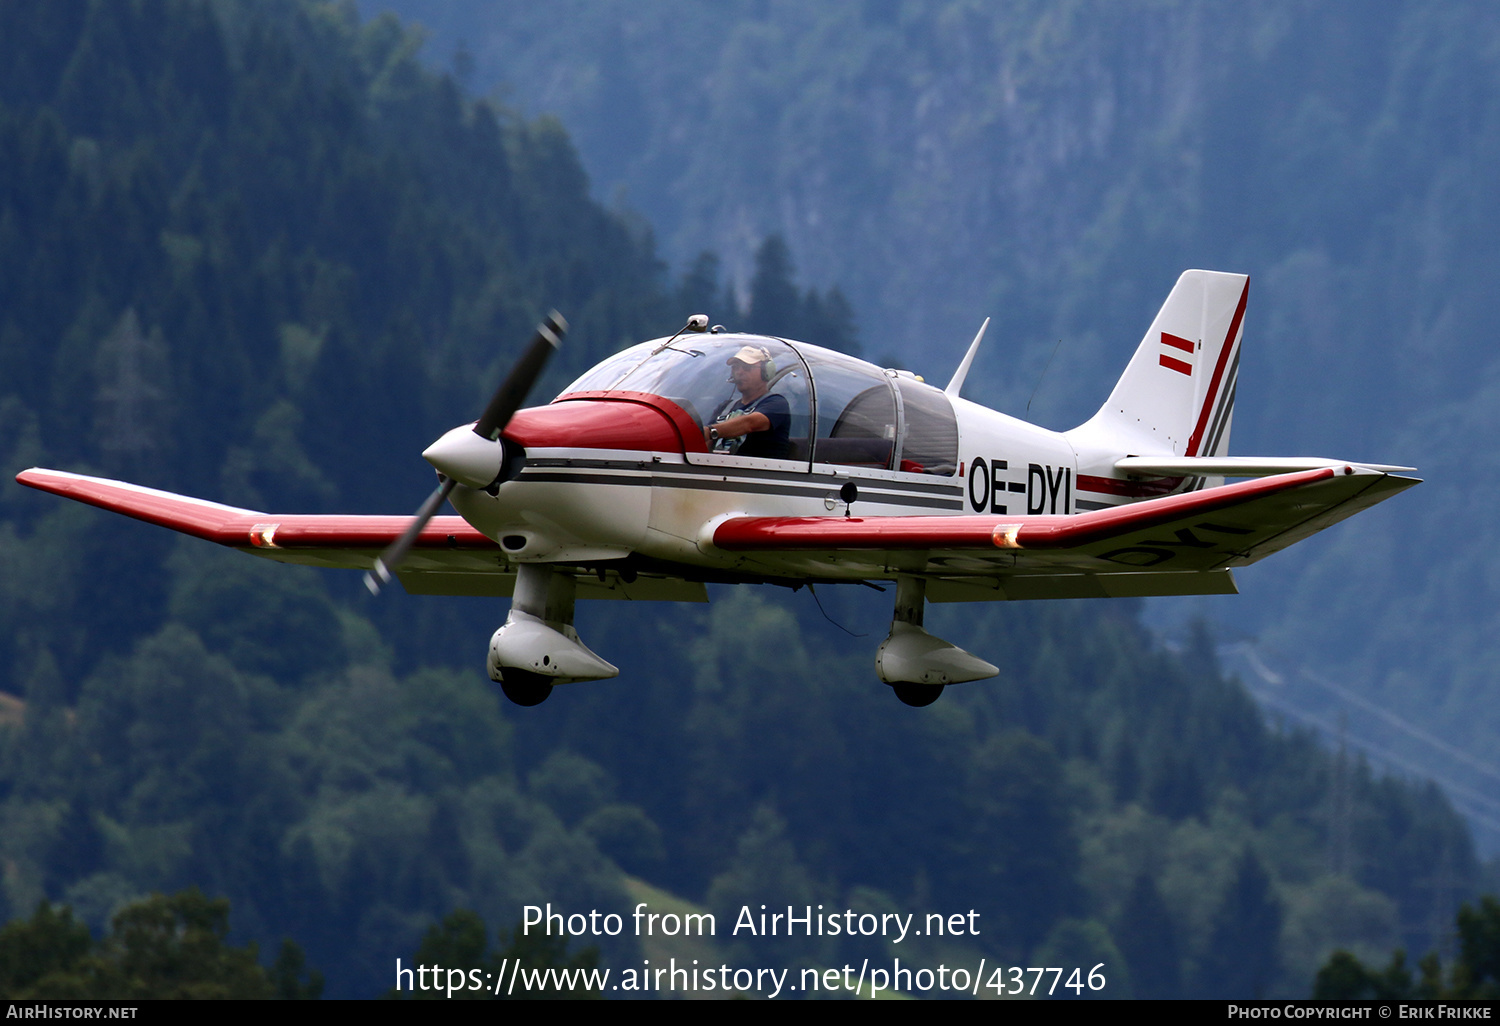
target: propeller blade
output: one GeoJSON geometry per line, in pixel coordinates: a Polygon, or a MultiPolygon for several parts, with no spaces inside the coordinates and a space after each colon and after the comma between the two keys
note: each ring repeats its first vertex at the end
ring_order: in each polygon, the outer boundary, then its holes
{"type": "MultiPolygon", "coordinates": [[[[544,320],[526,351],[497,389],[473,429],[475,434],[490,442],[497,442],[504,428],[539,378],[547,360],[559,344],[567,329],[567,321],[554,309],[544,320]]],[[[416,512],[412,523],[402,535],[382,553],[364,579],[367,588],[376,596],[401,565],[418,536],[459,482],[456,477],[441,475],[441,483],[416,512]]]]}
{"type": "Polygon", "coordinates": [[[384,551],[364,578],[365,584],[372,594],[378,595],[382,587],[390,581],[393,571],[399,568],[417,537],[456,486],[457,481],[445,478],[439,486],[424,502],[415,515],[413,522],[401,536],[384,551]]]}
{"type": "Polygon", "coordinates": [[[537,381],[548,358],[558,346],[567,329],[567,321],[554,309],[541,325],[527,350],[495,392],[473,429],[476,435],[491,441],[498,439],[499,435],[537,381]]]}

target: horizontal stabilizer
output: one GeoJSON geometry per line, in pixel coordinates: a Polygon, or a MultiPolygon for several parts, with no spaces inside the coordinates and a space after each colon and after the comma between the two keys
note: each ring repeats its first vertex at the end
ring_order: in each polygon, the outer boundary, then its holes
{"type": "Polygon", "coordinates": [[[1409,473],[1417,469],[1412,467],[1364,463],[1307,457],[1213,457],[1129,456],[1114,462],[1115,469],[1129,474],[1175,477],[1263,477],[1326,468],[1341,470],[1345,467],[1377,473],[1409,473]]]}

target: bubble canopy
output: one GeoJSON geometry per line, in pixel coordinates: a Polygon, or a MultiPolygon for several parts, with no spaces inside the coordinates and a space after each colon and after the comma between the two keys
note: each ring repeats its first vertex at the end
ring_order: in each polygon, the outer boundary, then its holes
{"type": "Polygon", "coordinates": [[[765,374],[769,392],[785,397],[791,413],[789,458],[765,462],[784,465],[832,464],[948,476],[956,471],[958,442],[956,419],[945,394],[904,372],[886,371],[832,350],[776,338],[738,334],[694,334],[643,343],[621,351],[584,374],[561,393],[559,400],[575,393],[630,392],[659,396],[680,406],[701,428],[714,422],[738,397],[727,362],[746,345],[767,351],[772,356],[765,374]]]}

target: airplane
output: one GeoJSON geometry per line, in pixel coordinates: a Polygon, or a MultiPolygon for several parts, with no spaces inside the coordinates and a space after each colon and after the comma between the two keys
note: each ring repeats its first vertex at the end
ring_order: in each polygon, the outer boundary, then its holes
{"type": "Polygon", "coordinates": [[[928,706],[950,685],[996,676],[998,667],[924,630],[925,602],[1237,593],[1233,572],[1420,482],[1404,467],[1316,458],[1228,456],[1249,278],[1245,275],[1191,269],[1180,276],[1104,405],[1083,425],[1057,433],[984,407],[959,395],[989,323],[986,319],[946,387],[795,340],[731,332],[695,313],[676,334],[629,347],[590,369],[544,407],[520,408],[567,327],[559,314],[550,315],[477,421],[449,430],[423,453],[440,484],[413,516],[278,515],[243,509],[116,481],[33,467],[17,476],[23,484],[280,562],[362,569],[373,592],[394,575],[409,593],[511,597],[509,615],[488,643],[487,673],[516,705],[536,706],[561,684],[616,677],[619,669],[586,647],[573,623],[576,599],[706,601],[708,583],[758,583],[791,586],[894,582],[891,631],[875,652],[876,675],[907,705],[928,706]],[[436,515],[446,500],[460,515],[436,515]]]}

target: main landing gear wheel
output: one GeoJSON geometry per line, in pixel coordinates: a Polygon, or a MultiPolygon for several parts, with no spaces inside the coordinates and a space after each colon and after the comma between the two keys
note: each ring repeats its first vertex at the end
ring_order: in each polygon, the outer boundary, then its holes
{"type": "Polygon", "coordinates": [[[916,707],[923,707],[933,704],[942,694],[946,685],[940,684],[906,683],[891,683],[897,698],[906,705],[916,707]]]}
{"type": "Polygon", "coordinates": [[[499,683],[504,694],[514,704],[525,707],[531,707],[541,704],[549,697],[553,688],[549,678],[537,673],[518,669],[507,668],[502,671],[503,678],[499,683]]]}

